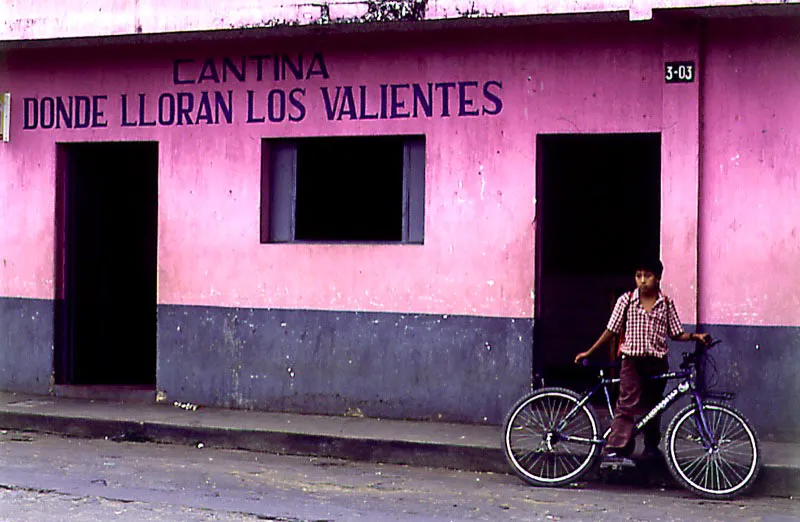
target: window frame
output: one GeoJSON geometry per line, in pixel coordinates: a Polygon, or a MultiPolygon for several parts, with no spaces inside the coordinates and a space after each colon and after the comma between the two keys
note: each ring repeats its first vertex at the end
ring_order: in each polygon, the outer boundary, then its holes
{"type": "Polygon", "coordinates": [[[424,135],[408,135],[371,135],[286,138],[263,138],[261,146],[261,185],[260,240],[261,244],[363,244],[424,245],[425,170],[426,156],[426,140],[424,135]],[[298,145],[301,141],[339,138],[362,139],[379,139],[385,137],[402,138],[402,192],[401,239],[397,241],[385,240],[313,240],[296,238],[298,145]]]}

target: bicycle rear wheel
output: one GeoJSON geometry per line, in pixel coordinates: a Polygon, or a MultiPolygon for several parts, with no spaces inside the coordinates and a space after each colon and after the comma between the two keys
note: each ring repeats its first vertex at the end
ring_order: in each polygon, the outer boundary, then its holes
{"type": "Polygon", "coordinates": [[[559,388],[544,388],[533,392],[520,399],[510,411],[504,423],[503,446],[507,461],[519,477],[531,484],[539,486],[559,486],[575,481],[590,469],[599,454],[598,425],[596,416],[589,405],[578,406],[581,397],[570,390],[559,388]]]}
{"type": "Polygon", "coordinates": [[[702,497],[714,499],[730,499],[742,494],[754,484],[760,467],[760,455],[758,439],[748,420],[737,410],[727,405],[709,402],[703,404],[703,412],[712,440],[710,444],[700,433],[700,417],[696,405],[690,405],[678,412],[672,420],[667,431],[666,448],[668,468],[676,480],[689,490],[702,497]]]}

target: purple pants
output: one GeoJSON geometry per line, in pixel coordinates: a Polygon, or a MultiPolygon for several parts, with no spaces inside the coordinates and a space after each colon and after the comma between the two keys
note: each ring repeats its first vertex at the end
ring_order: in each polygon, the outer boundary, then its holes
{"type": "MultiPolygon", "coordinates": [[[[635,423],[633,419],[646,413],[661,400],[666,384],[664,379],[655,380],[647,379],[648,376],[661,374],[668,370],[668,362],[666,358],[662,358],[646,356],[633,356],[623,355],[622,366],[620,372],[620,385],[619,396],[605,451],[629,455],[633,452],[635,445],[633,434],[635,423]]],[[[661,438],[660,421],[660,414],[649,421],[642,430],[644,434],[645,448],[652,449],[657,448],[661,438]]]]}

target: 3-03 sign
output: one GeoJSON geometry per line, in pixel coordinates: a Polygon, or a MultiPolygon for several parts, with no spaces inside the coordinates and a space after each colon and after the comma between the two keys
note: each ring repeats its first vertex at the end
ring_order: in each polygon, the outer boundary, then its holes
{"type": "Polygon", "coordinates": [[[696,70],[695,63],[691,61],[686,62],[665,62],[665,79],[666,83],[689,83],[694,82],[696,70]]]}

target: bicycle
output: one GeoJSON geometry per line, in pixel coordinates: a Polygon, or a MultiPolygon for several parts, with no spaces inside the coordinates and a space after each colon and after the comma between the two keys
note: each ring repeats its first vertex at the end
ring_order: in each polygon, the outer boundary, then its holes
{"type": "MultiPolygon", "coordinates": [[[[761,461],[758,438],[749,420],[741,412],[723,402],[733,398],[733,394],[706,391],[702,378],[698,377],[698,369],[702,370],[707,351],[722,341],[716,340],[706,346],[698,343],[694,351],[683,353],[679,371],[671,371],[652,377],[656,379],[679,380],[678,384],[655,406],[635,423],[634,436],[657,415],[684,396],[690,396],[691,402],[673,416],[667,429],[664,443],[667,466],[671,474],[683,487],[702,497],[713,499],[730,499],[745,493],[757,479],[761,461]]],[[[582,395],[566,388],[548,387],[537,389],[520,398],[508,413],[503,428],[503,448],[507,461],[520,478],[534,486],[561,486],[578,480],[593,467],[598,459],[610,429],[600,436],[598,418],[589,400],[599,391],[603,389],[611,420],[613,416],[609,387],[620,382],[618,377],[606,377],[604,370],[611,365],[594,365],[599,368],[599,381],[582,395]]]]}

